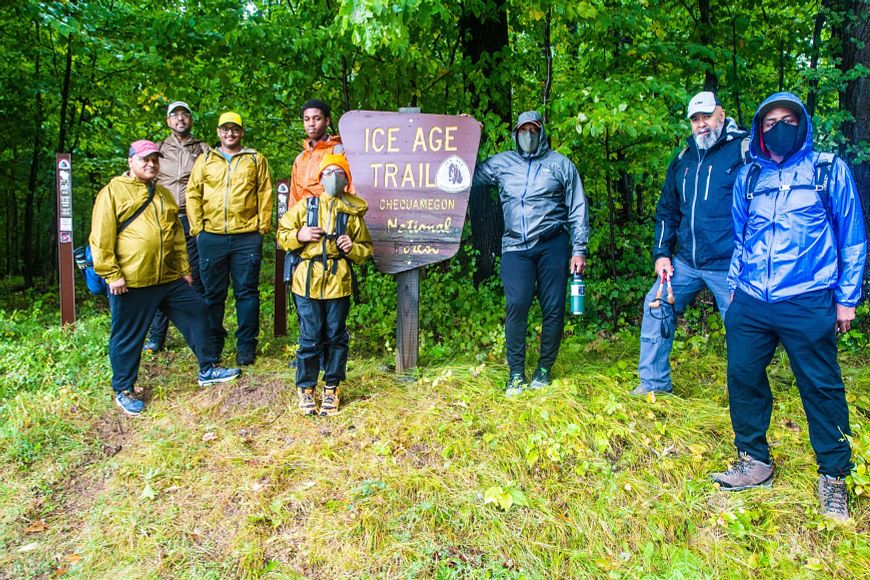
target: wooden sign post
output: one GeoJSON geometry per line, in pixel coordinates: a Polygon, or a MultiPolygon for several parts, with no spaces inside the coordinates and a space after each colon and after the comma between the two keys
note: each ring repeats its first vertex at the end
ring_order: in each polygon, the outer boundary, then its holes
{"type": "MultiPolygon", "coordinates": [[[[275,278],[274,307],[274,315],[273,332],[274,336],[286,336],[287,330],[287,289],[284,279],[284,272],[286,253],[278,244],[276,239],[275,278]]],[[[288,209],[289,189],[288,179],[277,180],[277,221],[279,222],[288,209]]]]}
{"type": "Polygon", "coordinates": [[[339,123],[340,133],[351,168],[355,191],[370,204],[365,219],[373,240],[375,264],[382,273],[397,274],[397,372],[404,372],[416,366],[419,323],[419,268],[451,258],[459,248],[480,139],[480,125],[472,117],[422,114],[416,109],[405,109],[400,112],[351,111],[342,116],[339,123]]]}
{"type": "Polygon", "coordinates": [[[73,254],[73,225],[72,202],[71,159],[70,154],[56,154],[57,223],[59,276],[61,316],[62,325],[73,324],[75,320],[75,281],[74,276],[75,270],[73,254]]]}

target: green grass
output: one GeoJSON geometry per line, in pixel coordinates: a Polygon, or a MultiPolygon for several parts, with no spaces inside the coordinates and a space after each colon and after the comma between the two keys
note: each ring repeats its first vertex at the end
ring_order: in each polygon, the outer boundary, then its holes
{"type": "MultiPolygon", "coordinates": [[[[704,335],[679,333],[673,358],[677,396],[636,401],[626,394],[636,383],[637,337],[628,332],[611,338],[566,338],[549,389],[510,400],[501,395],[506,373],[498,348],[451,363],[437,350],[408,381],[386,370],[389,358],[352,358],[341,412],[336,418],[304,418],[294,414],[294,387],[287,361],[293,341],[266,336],[266,352],[239,382],[208,389],[196,388],[193,359],[174,330],[168,352],[144,358],[140,382],[150,402],[140,418],[126,418],[111,404],[106,339],[109,318],[103,309],[88,310],[73,331],[54,328],[54,313],[39,306],[31,311],[3,312],[0,339],[0,577],[41,577],[64,571],[68,578],[151,578],[572,578],[867,577],[870,573],[870,510],[864,497],[853,498],[851,523],[832,526],[816,512],[814,460],[800,403],[785,356],[778,353],[770,373],[776,400],[770,435],[778,471],[773,488],[733,494],[718,492],[708,476],[734,458],[725,387],[724,341],[715,321],[704,335]]],[[[865,346],[842,356],[858,450],[870,457],[870,354],[865,346]]],[[[352,352],[379,350],[352,343],[352,352]]]]}

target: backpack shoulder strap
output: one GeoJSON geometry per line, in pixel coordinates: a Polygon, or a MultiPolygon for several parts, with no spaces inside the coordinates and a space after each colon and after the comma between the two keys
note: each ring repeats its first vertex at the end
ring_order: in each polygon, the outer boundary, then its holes
{"type": "Polygon", "coordinates": [[[308,197],[306,200],[307,215],[306,220],[306,225],[310,227],[318,227],[318,220],[319,198],[315,197],[308,197]]]}
{"type": "Polygon", "coordinates": [[[829,152],[823,152],[818,155],[814,165],[814,186],[817,193],[820,198],[830,221],[831,221],[831,207],[830,192],[829,188],[830,178],[836,158],[836,154],[829,152]]]}
{"type": "Polygon", "coordinates": [[[755,190],[761,171],[761,167],[758,163],[752,162],[746,176],[745,195],[746,200],[752,200],[754,196],[755,190]]]}
{"type": "Polygon", "coordinates": [[[137,209],[134,213],[117,227],[116,235],[119,235],[123,231],[135,220],[140,216],[151,203],[154,198],[156,191],[156,187],[153,182],[148,185],[149,194],[144,204],[137,209]]]}
{"type": "Polygon", "coordinates": [[[751,142],[750,137],[746,136],[741,142],[740,155],[741,162],[745,165],[752,163],[752,160],[750,152],[750,148],[751,142]]]}

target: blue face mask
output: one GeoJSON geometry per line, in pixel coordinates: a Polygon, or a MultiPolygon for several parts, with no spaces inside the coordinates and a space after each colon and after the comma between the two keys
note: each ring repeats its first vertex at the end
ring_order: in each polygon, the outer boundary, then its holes
{"type": "Polygon", "coordinates": [[[770,129],[763,133],[764,146],[771,152],[779,157],[787,158],[799,149],[801,143],[798,143],[799,135],[799,127],[796,125],[790,125],[783,121],[779,121],[770,129]]]}

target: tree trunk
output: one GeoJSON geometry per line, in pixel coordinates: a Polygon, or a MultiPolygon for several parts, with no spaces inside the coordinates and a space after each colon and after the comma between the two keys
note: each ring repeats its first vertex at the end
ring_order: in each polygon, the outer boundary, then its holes
{"type": "MultiPolygon", "coordinates": [[[[710,0],[698,0],[698,4],[700,19],[700,43],[707,48],[712,48],[713,44],[712,39],[712,22],[710,4],[710,0]]],[[[718,92],[718,78],[715,71],[715,63],[712,58],[705,58],[703,59],[706,64],[704,90],[716,93],[718,92]]]]}
{"type": "MultiPolygon", "coordinates": [[[[35,109],[36,115],[34,120],[33,145],[32,157],[27,192],[25,200],[23,252],[24,272],[25,283],[27,287],[32,287],[34,278],[35,262],[32,255],[34,226],[34,210],[38,179],[40,158],[42,151],[42,145],[41,141],[43,120],[43,106],[42,95],[40,91],[35,92],[35,109]]],[[[35,50],[34,75],[36,79],[40,79],[40,54],[38,49],[40,32],[39,22],[35,24],[35,30],[36,40],[34,44],[38,48],[35,50]]]]}
{"type": "MultiPolygon", "coordinates": [[[[510,76],[497,74],[503,65],[504,53],[509,46],[506,0],[493,0],[495,10],[483,15],[463,13],[459,23],[464,52],[470,59],[473,66],[478,70],[483,81],[480,86],[468,87],[471,94],[472,108],[477,113],[480,109],[480,95],[486,95],[488,99],[487,109],[497,114],[506,126],[511,126],[511,84],[502,80],[510,76]]],[[[500,254],[500,242],[504,226],[502,213],[497,197],[487,188],[472,188],[469,201],[472,245],[477,252],[476,267],[474,281],[476,285],[494,274],[495,257],[500,254]]]]}
{"type": "MultiPolygon", "coordinates": [[[[842,49],[841,70],[846,73],[859,64],[870,68],[870,22],[866,16],[870,11],[870,0],[846,0],[840,3],[845,13],[844,25],[832,31],[834,36],[840,38],[842,49]]],[[[847,82],[845,89],[840,95],[840,109],[850,112],[854,120],[844,121],[842,125],[843,134],[853,147],[870,148],[870,78],[866,76],[847,82]]],[[[866,229],[870,233],[870,161],[858,164],[852,163],[851,167],[858,191],[863,205],[866,229]]],[[[864,273],[870,279],[870,267],[864,273]]],[[[848,156],[854,158],[854,152],[848,156]]]]}
{"type": "MultiPolygon", "coordinates": [[[[819,11],[816,16],[812,41],[812,51],[810,65],[810,70],[816,71],[818,67],[818,62],[820,53],[821,35],[826,18],[824,2],[819,7],[819,11]]],[[[809,81],[809,88],[806,103],[807,112],[810,118],[814,116],[817,99],[818,79],[812,76],[809,81]]]]}

